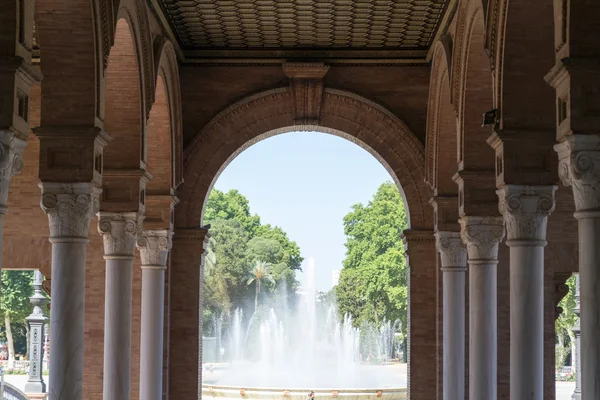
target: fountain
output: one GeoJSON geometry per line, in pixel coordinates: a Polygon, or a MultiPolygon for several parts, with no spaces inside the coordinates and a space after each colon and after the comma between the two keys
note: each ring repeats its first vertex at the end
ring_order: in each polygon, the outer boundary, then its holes
{"type": "Polygon", "coordinates": [[[317,301],[316,290],[314,284],[314,261],[309,259],[306,284],[301,292],[299,304],[292,310],[285,304],[280,304],[268,310],[259,310],[244,323],[244,313],[238,309],[233,313],[228,332],[229,341],[224,357],[229,363],[211,368],[209,373],[203,374],[203,396],[235,400],[245,399],[304,400],[309,390],[315,390],[317,398],[325,396],[343,397],[347,400],[368,400],[382,397],[386,400],[406,399],[406,377],[395,367],[386,366],[392,357],[394,336],[399,324],[386,321],[380,327],[366,326],[360,330],[354,327],[349,315],[339,322],[334,306],[325,307],[317,301]]]}

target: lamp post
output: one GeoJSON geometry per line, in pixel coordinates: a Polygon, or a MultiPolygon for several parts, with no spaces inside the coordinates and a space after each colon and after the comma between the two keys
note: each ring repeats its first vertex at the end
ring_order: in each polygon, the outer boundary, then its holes
{"type": "Polygon", "coordinates": [[[573,329],[575,337],[575,352],[576,362],[574,366],[575,367],[576,383],[575,389],[571,397],[572,400],[581,400],[581,368],[580,345],[580,277],[578,273],[576,276],[575,295],[576,305],[573,311],[577,316],[577,320],[573,329]]]}
{"type": "Polygon", "coordinates": [[[42,306],[48,301],[42,292],[42,285],[44,278],[40,271],[36,270],[34,274],[33,287],[34,285],[34,293],[30,300],[34,307],[32,314],[26,318],[30,332],[30,356],[28,380],[25,386],[25,393],[46,393],[46,386],[42,376],[43,365],[44,341],[45,336],[44,331],[45,325],[48,319],[43,312],[42,306]]]}

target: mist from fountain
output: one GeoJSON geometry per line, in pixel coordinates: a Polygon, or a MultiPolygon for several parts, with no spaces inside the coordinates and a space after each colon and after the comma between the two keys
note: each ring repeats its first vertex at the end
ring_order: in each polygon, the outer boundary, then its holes
{"type": "Polygon", "coordinates": [[[229,331],[229,358],[232,363],[226,372],[218,381],[218,385],[244,385],[248,387],[308,387],[313,388],[338,387],[348,388],[398,386],[396,377],[375,369],[374,365],[361,365],[361,334],[363,351],[369,351],[362,359],[366,361],[389,360],[392,353],[394,329],[399,325],[385,322],[380,329],[372,326],[362,330],[353,327],[351,317],[347,316],[339,322],[337,311],[333,305],[318,314],[314,271],[314,260],[310,259],[306,270],[306,283],[298,305],[292,311],[285,302],[274,307],[283,311],[283,320],[272,307],[268,312],[255,312],[245,328],[242,309],[233,313],[229,331]]]}

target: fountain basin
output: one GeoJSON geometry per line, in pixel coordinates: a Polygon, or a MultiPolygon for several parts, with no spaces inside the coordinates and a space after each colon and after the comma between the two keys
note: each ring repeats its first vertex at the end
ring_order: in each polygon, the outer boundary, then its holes
{"type": "MultiPolygon", "coordinates": [[[[292,389],[270,388],[211,385],[204,384],[202,388],[202,395],[203,399],[233,400],[306,400],[309,389],[292,389]]],[[[387,388],[383,389],[369,388],[360,389],[312,389],[315,393],[315,400],[333,399],[346,400],[402,400],[407,399],[407,388],[387,388]]]]}

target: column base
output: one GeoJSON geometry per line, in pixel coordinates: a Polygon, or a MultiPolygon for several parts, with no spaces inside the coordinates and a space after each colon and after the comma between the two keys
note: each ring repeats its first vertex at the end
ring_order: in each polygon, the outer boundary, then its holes
{"type": "Polygon", "coordinates": [[[581,392],[574,392],[571,397],[571,400],[581,400],[581,392]]]}
{"type": "Polygon", "coordinates": [[[48,396],[48,394],[46,393],[29,393],[26,391],[25,393],[28,397],[31,400],[47,400],[48,396]]]}
{"type": "Polygon", "coordinates": [[[24,389],[24,392],[29,393],[38,394],[42,394],[46,395],[46,386],[45,382],[41,381],[37,382],[27,382],[24,389]]]}

